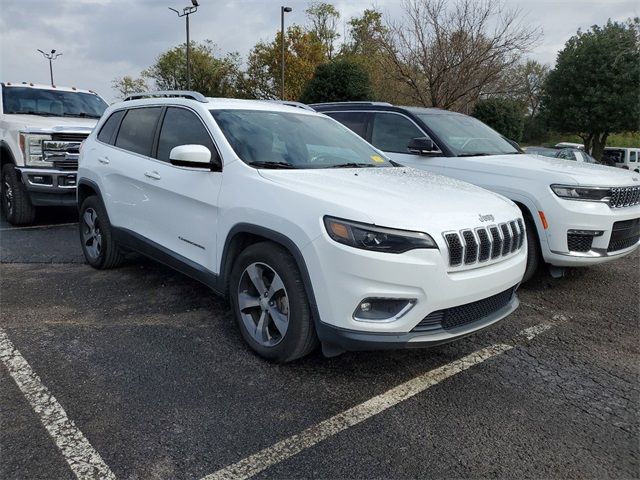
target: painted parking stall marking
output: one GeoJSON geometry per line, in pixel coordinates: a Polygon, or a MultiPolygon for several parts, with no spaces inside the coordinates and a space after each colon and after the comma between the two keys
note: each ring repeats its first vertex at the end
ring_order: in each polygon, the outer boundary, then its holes
{"type": "MultiPolygon", "coordinates": [[[[262,450],[238,462],[204,477],[200,480],[241,480],[249,478],[313,446],[402,402],[457,374],[513,349],[515,345],[495,344],[472,353],[462,358],[423,374],[328,419],[301,432],[262,450]]],[[[542,323],[519,332],[518,336],[523,336],[529,340],[553,327],[553,323],[542,323]]]]}
{"type": "Polygon", "coordinates": [[[50,392],[42,383],[40,379],[10,340],[4,330],[0,328],[0,359],[19,388],[24,395],[61,452],[73,472],[78,479],[98,479],[115,480],[115,476],[97,452],[82,433],[68,417],[64,409],[50,392]]]}

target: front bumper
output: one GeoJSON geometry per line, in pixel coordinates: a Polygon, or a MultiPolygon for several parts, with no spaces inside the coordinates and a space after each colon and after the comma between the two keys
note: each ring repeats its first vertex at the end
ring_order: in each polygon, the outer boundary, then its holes
{"type": "Polygon", "coordinates": [[[446,342],[462,337],[496,322],[511,313],[519,305],[515,295],[499,309],[459,327],[447,329],[440,328],[419,332],[413,329],[432,313],[480,301],[514,288],[522,279],[526,262],[526,247],[501,262],[463,271],[450,271],[442,253],[435,249],[418,249],[395,255],[357,249],[338,244],[323,234],[303,249],[314,292],[320,318],[316,326],[321,341],[340,346],[344,349],[395,348],[405,346],[422,346],[446,342]],[[415,301],[414,306],[403,315],[386,320],[356,320],[353,313],[365,298],[407,299],[415,301]]]}
{"type": "Polygon", "coordinates": [[[380,350],[406,348],[422,348],[434,346],[453,341],[462,338],[491,325],[506,317],[515,311],[519,305],[519,300],[514,292],[509,302],[498,310],[473,322],[458,328],[446,330],[440,328],[437,332],[379,333],[364,332],[345,329],[322,323],[317,328],[318,336],[326,346],[328,356],[345,351],[380,350]]]}
{"type": "Polygon", "coordinates": [[[543,245],[543,256],[546,262],[558,267],[573,267],[593,265],[606,262],[626,256],[636,250],[640,245],[640,241],[625,248],[610,250],[610,245],[614,228],[614,224],[640,218],[640,205],[620,208],[610,208],[607,204],[598,202],[587,202],[561,199],[553,195],[548,198],[550,205],[545,205],[545,215],[550,227],[545,231],[547,243],[543,245]],[[571,249],[569,245],[568,234],[570,230],[585,230],[602,232],[602,234],[594,237],[587,251],[576,251],[571,249]]]}
{"type": "Polygon", "coordinates": [[[21,175],[21,179],[29,194],[32,204],[36,206],[76,206],[76,184],[77,172],[74,170],[66,170],[43,168],[31,168],[21,167],[17,169],[21,175]]]}

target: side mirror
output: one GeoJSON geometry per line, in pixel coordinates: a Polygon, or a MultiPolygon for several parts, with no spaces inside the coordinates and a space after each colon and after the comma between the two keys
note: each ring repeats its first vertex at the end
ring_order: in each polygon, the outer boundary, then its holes
{"type": "Polygon", "coordinates": [[[211,151],[206,147],[202,145],[190,144],[173,147],[170,152],[169,159],[171,164],[178,166],[196,168],[211,168],[211,151]]]}
{"type": "Polygon", "coordinates": [[[419,138],[414,138],[409,141],[408,148],[409,152],[422,155],[432,152],[437,150],[433,141],[425,137],[417,137],[419,138]]]}

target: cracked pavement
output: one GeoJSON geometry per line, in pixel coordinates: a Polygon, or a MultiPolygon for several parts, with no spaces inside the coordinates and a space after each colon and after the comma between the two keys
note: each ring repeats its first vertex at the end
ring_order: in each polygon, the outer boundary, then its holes
{"type": "MultiPolygon", "coordinates": [[[[200,284],[151,261],[134,256],[121,269],[97,272],[82,262],[74,225],[28,230],[8,230],[0,230],[0,326],[118,479],[195,479],[203,477],[433,369],[493,344],[512,344],[515,348],[450,378],[257,474],[255,478],[640,478],[639,361],[639,316],[640,254],[597,267],[570,271],[566,278],[552,279],[544,274],[519,290],[521,307],[510,317],[489,329],[455,343],[424,350],[351,353],[327,360],[318,352],[291,365],[271,365],[252,355],[242,342],[225,304],[200,284]],[[517,332],[548,321],[554,326],[530,339],[517,332]]],[[[0,479],[74,478],[73,473],[4,365],[0,364],[0,479]]],[[[74,218],[62,215],[53,222],[68,223],[74,218]]]]}

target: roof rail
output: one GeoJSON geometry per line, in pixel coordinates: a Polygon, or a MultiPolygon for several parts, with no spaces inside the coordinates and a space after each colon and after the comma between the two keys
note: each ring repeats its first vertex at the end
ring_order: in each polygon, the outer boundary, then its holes
{"type": "Polygon", "coordinates": [[[321,106],[319,107],[328,106],[350,106],[348,105],[359,106],[367,105],[374,106],[393,106],[392,104],[387,102],[365,101],[345,101],[343,102],[334,102],[314,103],[309,105],[312,107],[321,106]]]}
{"type": "Polygon", "coordinates": [[[300,102],[283,100],[266,100],[269,102],[276,103],[288,106],[299,108],[306,110],[315,112],[315,110],[310,106],[306,104],[300,102]]]}
{"type": "Polygon", "coordinates": [[[208,103],[207,98],[199,92],[183,90],[169,90],[165,91],[158,91],[138,93],[127,96],[123,101],[127,101],[145,98],[185,98],[195,100],[204,103],[208,103]]]}

